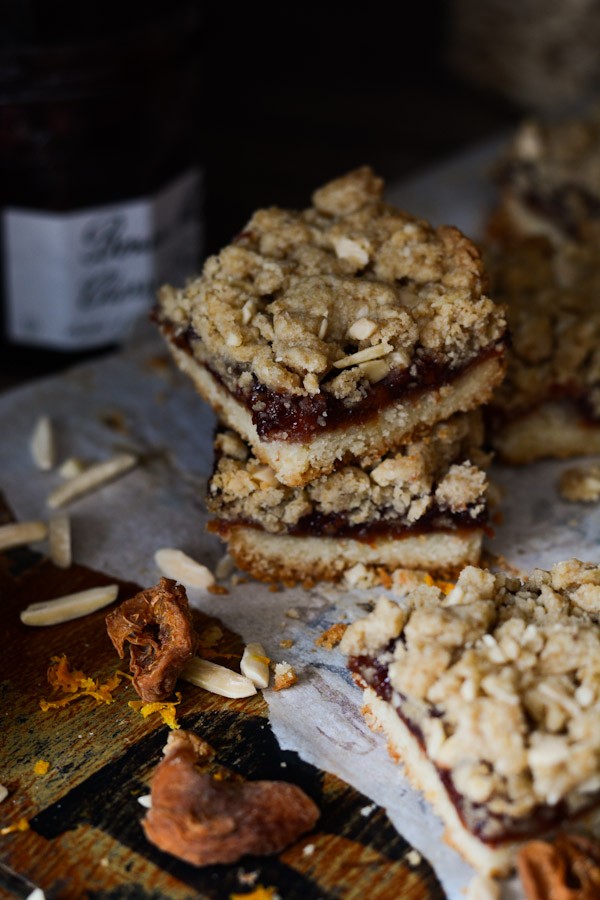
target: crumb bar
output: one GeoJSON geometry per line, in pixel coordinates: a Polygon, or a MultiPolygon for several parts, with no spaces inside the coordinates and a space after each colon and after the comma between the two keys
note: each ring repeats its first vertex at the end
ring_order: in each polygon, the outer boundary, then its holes
{"type": "Polygon", "coordinates": [[[490,223],[490,229],[496,237],[511,234],[515,236],[544,236],[554,243],[560,243],[564,240],[580,240],[589,224],[600,220],[600,108],[587,118],[549,124],[529,121],[521,127],[496,166],[495,177],[501,191],[501,203],[490,223]]]}
{"type": "Polygon", "coordinates": [[[156,317],[177,362],[227,425],[249,442],[256,456],[275,471],[279,482],[298,487],[350,460],[373,460],[405,442],[417,430],[484,403],[503,376],[504,314],[484,293],[484,278],[479,251],[455,227],[433,227],[382,202],[383,181],[365,166],[316,190],[311,208],[299,213],[276,208],[259,210],[231,245],[207,260],[201,277],[179,290],[168,286],[160,291],[156,317]]]}
{"type": "Polygon", "coordinates": [[[506,305],[512,340],[505,381],[496,392],[490,407],[493,446],[504,460],[513,463],[527,463],[543,457],[566,457],[600,453],[600,271],[597,262],[600,251],[600,222],[597,232],[589,231],[586,240],[553,245],[543,238],[527,238],[491,248],[488,259],[488,268],[495,298],[506,305]]]}
{"type": "Polygon", "coordinates": [[[338,580],[346,570],[360,563],[389,569],[416,568],[441,573],[455,572],[468,563],[478,562],[487,518],[486,496],[487,478],[480,466],[489,460],[480,450],[482,435],[481,418],[478,413],[457,414],[451,421],[437,425],[427,436],[387,455],[371,466],[345,465],[329,475],[321,476],[304,487],[290,488],[278,482],[271,468],[260,462],[247,446],[233,431],[220,431],[215,440],[216,464],[207,491],[207,506],[213,517],[208,529],[222,535],[238,565],[262,580],[302,581],[311,578],[338,580]]]}
{"type": "Polygon", "coordinates": [[[372,613],[349,626],[340,645],[356,681],[365,688],[365,713],[371,725],[386,732],[391,752],[404,762],[409,778],[422,790],[446,824],[446,839],[475,867],[485,875],[506,875],[513,869],[516,851],[523,841],[549,833],[568,822],[598,819],[600,804],[600,567],[571,560],[556,564],[550,572],[537,570],[526,581],[469,567],[463,571],[454,589],[446,597],[435,587],[418,587],[403,606],[381,597],[372,613]]]}

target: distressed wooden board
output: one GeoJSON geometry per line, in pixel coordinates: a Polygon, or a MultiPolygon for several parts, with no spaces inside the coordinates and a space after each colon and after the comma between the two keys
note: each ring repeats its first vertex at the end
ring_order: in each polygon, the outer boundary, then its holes
{"type": "MultiPolygon", "coordinates": [[[[147,900],[201,898],[220,900],[255,890],[244,880],[247,873],[255,873],[254,885],[274,888],[282,900],[345,898],[436,900],[444,895],[427,863],[410,866],[405,858],[410,846],[395,830],[382,809],[337,778],[302,761],[295,752],[281,751],[268,724],[266,703],[260,693],[246,700],[226,700],[182,682],[183,700],[177,711],[181,726],[195,731],[217,750],[217,763],[247,778],[285,779],[301,786],[318,804],[322,813],[316,829],[276,857],[246,857],[236,865],[196,868],[156,849],[145,838],[139,823],[144,813],[136,797],[148,792],[148,783],[169,731],[157,715],[144,719],[126,704],[137,697],[129,683],[117,690],[114,704],[97,706],[90,697],[62,709],[41,712],[38,699],[50,696],[46,675],[51,656],[65,652],[73,665],[96,677],[107,678],[120,664],[104,629],[105,610],[70,623],[43,628],[23,627],[18,612],[30,603],[112,580],[109,576],[78,566],[62,572],[45,559],[21,550],[0,558],[0,594],[2,605],[2,652],[0,659],[1,781],[11,792],[0,808],[0,825],[12,824],[22,816],[30,822],[30,830],[0,837],[0,862],[42,888],[50,900],[133,898],[147,900]],[[49,760],[49,774],[37,777],[32,770],[37,759],[49,760]]],[[[224,627],[216,660],[235,668],[243,650],[241,639],[224,627]]],[[[0,868],[0,897],[19,896],[8,890],[10,881],[0,868]]],[[[194,611],[199,630],[217,621],[194,611]]],[[[120,600],[138,590],[134,584],[121,583],[120,600]]]]}

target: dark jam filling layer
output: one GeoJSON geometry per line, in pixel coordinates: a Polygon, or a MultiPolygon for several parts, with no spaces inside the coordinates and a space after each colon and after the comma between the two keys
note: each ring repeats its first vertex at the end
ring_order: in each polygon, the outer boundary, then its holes
{"type": "MultiPolygon", "coordinates": [[[[455,786],[449,770],[434,766],[457,813],[463,826],[485,844],[491,846],[538,837],[564,823],[570,814],[565,800],[553,806],[542,804],[537,806],[524,818],[515,818],[505,814],[494,814],[485,805],[472,802],[459,793],[455,786]]],[[[368,685],[386,702],[391,702],[393,691],[390,683],[388,666],[369,656],[351,656],[348,660],[348,668],[368,685]]],[[[405,698],[396,692],[401,701],[395,708],[397,715],[418,742],[423,752],[427,756],[423,732],[420,727],[404,713],[402,702],[405,698]]],[[[600,805],[600,794],[591,795],[589,804],[578,810],[578,815],[582,815],[600,805]]],[[[429,714],[433,717],[440,715],[433,706],[429,714]]],[[[394,644],[393,640],[388,648],[393,652],[394,644]]]]}
{"type": "MultiPolygon", "coordinates": [[[[294,443],[300,443],[312,440],[315,436],[342,428],[363,424],[375,418],[381,410],[401,399],[416,399],[419,395],[449,384],[472,368],[488,359],[502,355],[504,348],[503,341],[483,351],[463,367],[454,368],[429,358],[416,358],[408,370],[392,370],[382,381],[369,386],[366,397],[351,406],[324,390],[312,396],[297,396],[291,393],[274,391],[262,384],[253,375],[253,386],[245,391],[240,388],[232,390],[219,373],[207,364],[196,361],[202,366],[249,411],[260,439],[264,441],[282,440],[294,443]]],[[[179,334],[175,333],[173,327],[163,322],[162,327],[177,347],[193,355],[192,345],[197,336],[191,327],[179,334]]],[[[237,381],[243,370],[232,367],[231,376],[237,381]]]]}
{"type": "MultiPolygon", "coordinates": [[[[283,533],[303,537],[316,537],[349,538],[369,544],[380,538],[400,538],[410,535],[424,535],[434,532],[465,532],[487,528],[487,514],[486,509],[474,517],[468,510],[454,513],[443,511],[434,506],[429,510],[415,523],[408,523],[399,516],[360,524],[351,523],[343,513],[327,515],[315,512],[303,517],[294,525],[289,525],[283,533]]],[[[234,520],[220,520],[211,523],[211,530],[219,533],[219,525],[224,534],[233,526],[244,526],[264,530],[258,521],[239,518],[234,520]]]]}

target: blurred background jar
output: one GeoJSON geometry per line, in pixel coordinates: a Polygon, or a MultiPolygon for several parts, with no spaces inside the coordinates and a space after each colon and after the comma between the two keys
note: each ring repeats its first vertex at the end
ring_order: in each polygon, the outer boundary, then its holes
{"type": "Polygon", "coordinates": [[[201,76],[202,6],[196,2],[143,0],[47,3],[43,0],[20,0],[3,4],[0,13],[0,187],[2,271],[2,364],[25,370],[29,376],[63,365],[64,361],[123,341],[136,321],[150,310],[157,286],[166,281],[180,283],[200,268],[202,246],[200,138],[196,109],[201,76]]]}

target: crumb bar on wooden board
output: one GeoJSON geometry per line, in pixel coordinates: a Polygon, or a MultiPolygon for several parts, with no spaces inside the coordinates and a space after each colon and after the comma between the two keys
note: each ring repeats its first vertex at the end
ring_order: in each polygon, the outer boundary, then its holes
{"type": "Polygon", "coordinates": [[[585,236],[586,226],[600,219],[600,107],[587,117],[555,123],[526,122],[511,141],[495,168],[495,179],[501,191],[501,200],[489,224],[491,234],[496,238],[528,236],[544,236],[554,243],[560,243],[564,240],[578,240],[585,236]]]}
{"type": "Polygon", "coordinates": [[[600,567],[571,560],[557,564],[548,572],[536,569],[526,581],[469,567],[463,571],[454,589],[446,597],[435,587],[418,587],[403,606],[381,597],[372,613],[348,627],[340,644],[356,682],[365,689],[363,710],[371,726],[386,733],[391,754],[404,763],[410,781],[424,793],[446,825],[446,840],[483,874],[504,876],[513,869],[516,852],[525,841],[551,833],[566,824],[597,822],[600,812],[600,567]]]}
{"type": "Polygon", "coordinates": [[[509,353],[506,379],[495,393],[490,406],[490,422],[493,446],[505,461],[516,464],[527,463],[545,457],[567,457],[600,453],[600,267],[600,222],[588,230],[585,241],[552,244],[543,238],[523,238],[490,248],[487,264],[494,296],[506,306],[512,341],[509,353]]]}
{"type": "Polygon", "coordinates": [[[478,249],[454,227],[433,227],[382,202],[383,182],[365,166],[316,190],[311,208],[299,213],[276,208],[258,210],[232,244],[206,261],[202,275],[182,289],[165,286],[160,292],[155,317],[177,362],[226,425],[244,437],[260,461],[272,467],[279,482],[298,487],[350,460],[374,460],[410,439],[414,432],[484,403],[504,374],[503,352],[506,328],[503,311],[484,294],[484,275],[478,249]]]}
{"type": "Polygon", "coordinates": [[[301,581],[312,578],[337,580],[354,565],[381,566],[388,570],[415,568],[446,574],[459,571],[465,565],[479,561],[482,539],[487,524],[486,475],[480,467],[490,460],[480,449],[483,435],[480,413],[456,414],[450,421],[436,425],[427,436],[388,454],[371,466],[345,465],[303,487],[291,488],[278,482],[272,469],[259,461],[246,443],[230,430],[218,432],[215,443],[216,463],[207,491],[207,507],[214,517],[208,527],[228,541],[228,550],[239,566],[263,581],[301,581]]]}

